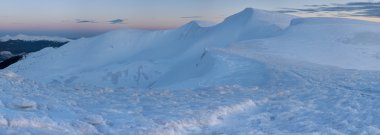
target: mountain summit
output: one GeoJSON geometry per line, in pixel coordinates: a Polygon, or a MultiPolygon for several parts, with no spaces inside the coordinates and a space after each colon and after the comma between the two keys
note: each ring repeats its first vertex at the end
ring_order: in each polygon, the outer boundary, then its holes
{"type": "Polygon", "coordinates": [[[298,17],[279,13],[275,12],[267,11],[258,9],[248,8],[247,8],[242,11],[229,17],[227,17],[223,23],[231,24],[235,24],[237,23],[245,25],[252,25],[255,23],[261,24],[262,23],[268,23],[271,25],[275,25],[281,28],[285,28],[285,27],[289,26],[291,20],[298,17]]]}
{"type": "MultiPolygon", "coordinates": [[[[298,35],[291,31],[308,31],[309,27],[299,27],[289,26],[291,21],[296,17],[279,13],[249,8],[229,17],[222,22],[216,25],[208,27],[202,27],[195,21],[189,23],[177,29],[160,31],[128,30],[120,30],[111,32],[95,37],[73,41],[62,47],[57,49],[46,49],[31,55],[20,62],[7,68],[21,75],[45,82],[57,82],[70,85],[79,84],[94,84],[102,86],[151,88],[158,87],[189,87],[209,85],[224,84],[234,82],[240,85],[258,85],[264,83],[267,79],[271,77],[264,66],[256,62],[248,63],[232,60],[231,55],[220,52],[232,46],[239,47],[241,42],[252,45],[269,44],[282,44],[282,42],[291,42],[280,37],[288,36],[298,38],[291,41],[303,40],[305,36],[310,34],[298,35]],[[231,66],[227,63],[236,63],[233,65],[246,65],[241,67],[231,66]],[[264,39],[277,39],[268,41],[264,39]],[[257,79],[251,79],[253,75],[257,79]]],[[[328,26],[325,25],[317,25],[317,28],[323,30],[328,26]]],[[[297,47],[293,46],[283,50],[296,50],[297,47]]],[[[308,42],[316,42],[317,38],[310,38],[308,42]]],[[[338,27],[328,27],[330,31],[336,29],[341,29],[338,27]]],[[[328,35],[325,31],[321,31],[319,35],[328,35]]],[[[275,50],[279,53],[274,55],[286,54],[279,50],[275,50]]],[[[345,31],[360,32],[348,29],[345,31]]],[[[346,41],[341,39],[347,38],[342,36],[339,40],[346,41]]],[[[358,25],[357,27],[366,27],[358,25]]],[[[260,48],[266,48],[265,45],[260,48]]]]}
{"type": "MultiPolygon", "coordinates": [[[[0,72],[0,134],[75,134],[79,135],[118,134],[154,134],[171,135],[205,134],[361,134],[380,135],[380,90],[380,23],[334,18],[299,18],[283,14],[253,9],[247,9],[214,26],[203,27],[197,22],[191,22],[177,29],[152,31],[148,30],[127,29],[114,31],[90,38],[85,38],[73,41],[59,48],[47,48],[28,55],[22,60],[0,72]]],[[[17,61],[20,57],[11,57],[5,64],[17,61]]]]}

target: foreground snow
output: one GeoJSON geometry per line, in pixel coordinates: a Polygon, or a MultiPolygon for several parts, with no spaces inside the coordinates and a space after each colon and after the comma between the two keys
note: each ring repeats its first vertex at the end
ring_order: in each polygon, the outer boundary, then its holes
{"type": "Polygon", "coordinates": [[[22,78],[11,72],[1,72],[0,104],[0,133],[65,134],[210,134],[310,134],[380,134],[380,121],[376,118],[380,117],[380,107],[378,103],[380,96],[378,89],[380,85],[380,72],[374,71],[364,71],[348,70],[294,62],[284,64],[284,60],[279,61],[266,58],[268,63],[278,79],[264,87],[245,87],[234,85],[188,89],[157,89],[95,88],[78,86],[73,88],[60,86],[45,86],[22,78]]]}
{"type": "Polygon", "coordinates": [[[342,19],[316,18],[301,18],[253,9],[247,9],[228,18],[223,23],[206,27],[195,20],[177,29],[161,31],[127,30],[115,31],[92,38],[73,41],[58,49],[46,49],[28,56],[23,60],[0,72],[0,134],[168,134],[345,134],[380,134],[380,105],[376,103],[380,102],[380,75],[379,42],[380,24],[342,19]]]}

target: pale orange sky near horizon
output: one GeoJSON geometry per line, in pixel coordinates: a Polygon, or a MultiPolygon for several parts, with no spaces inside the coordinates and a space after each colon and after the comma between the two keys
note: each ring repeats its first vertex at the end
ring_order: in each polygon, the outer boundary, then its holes
{"type": "MultiPolygon", "coordinates": [[[[0,0],[0,36],[9,33],[14,34],[28,31],[32,34],[42,34],[46,33],[54,35],[54,33],[70,33],[64,35],[76,34],[71,37],[86,36],[88,35],[81,35],[81,31],[94,35],[112,30],[126,28],[163,29],[175,28],[180,26],[193,20],[201,20],[219,23],[225,18],[242,10],[249,7],[273,11],[277,11],[283,8],[311,8],[304,5],[319,5],[337,3],[344,4],[350,2],[368,2],[368,0],[319,0],[307,1],[283,0],[206,0],[129,0],[0,0]],[[111,22],[116,20],[121,20],[115,24],[111,22]]],[[[294,15],[302,17],[337,17],[340,15],[317,13],[293,13],[294,15]]],[[[348,15],[343,18],[357,19],[378,22],[380,22],[380,18],[373,17],[357,16],[353,17],[348,15]]]]}
{"type": "Polygon", "coordinates": [[[380,24],[380,18],[364,17],[348,17],[348,18],[362,20],[371,21],[375,22],[379,22],[380,24]]]}

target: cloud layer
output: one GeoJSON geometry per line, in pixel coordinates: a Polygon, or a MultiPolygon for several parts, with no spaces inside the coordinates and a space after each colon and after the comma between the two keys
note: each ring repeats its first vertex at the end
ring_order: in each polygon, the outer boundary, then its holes
{"type": "Polygon", "coordinates": [[[116,19],[109,21],[109,23],[114,24],[123,24],[124,22],[124,20],[122,19],[116,19]]]}
{"type": "Polygon", "coordinates": [[[92,20],[88,20],[76,19],[76,23],[98,23],[96,21],[92,20]]]}
{"type": "Polygon", "coordinates": [[[352,16],[374,17],[380,17],[380,2],[350,2],[352,3],[341,4],[321,5],[306,5],[307,8],[298,9],[292,8],[285,8],[277,12],[288,13],[310,13],[329,12],[337,12],[335,13],[348,12],[352,16]]]}

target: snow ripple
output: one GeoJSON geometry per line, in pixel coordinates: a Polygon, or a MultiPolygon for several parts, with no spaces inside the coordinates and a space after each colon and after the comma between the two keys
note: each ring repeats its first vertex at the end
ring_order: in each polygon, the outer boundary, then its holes
{"type": "Polygon", "coordinates": [[[249,99],[243,102],[234,105],[228,106],[222,106],[217,109],[217,110],[209,112],[207,112],[202,116],[198,118],[187,119],[183,120],[169,122],[169,123],[165,124],[165,126],[154,130],[151,134],[170,135],[178,135],[187,134],[189,131],[194,130],[198,130],[206,127],[213,126],[217,125],[222,123],[224,118],[237,113],[242,112],[248,109],[250,109],[256,106],[255,102],[249,99]]]}

